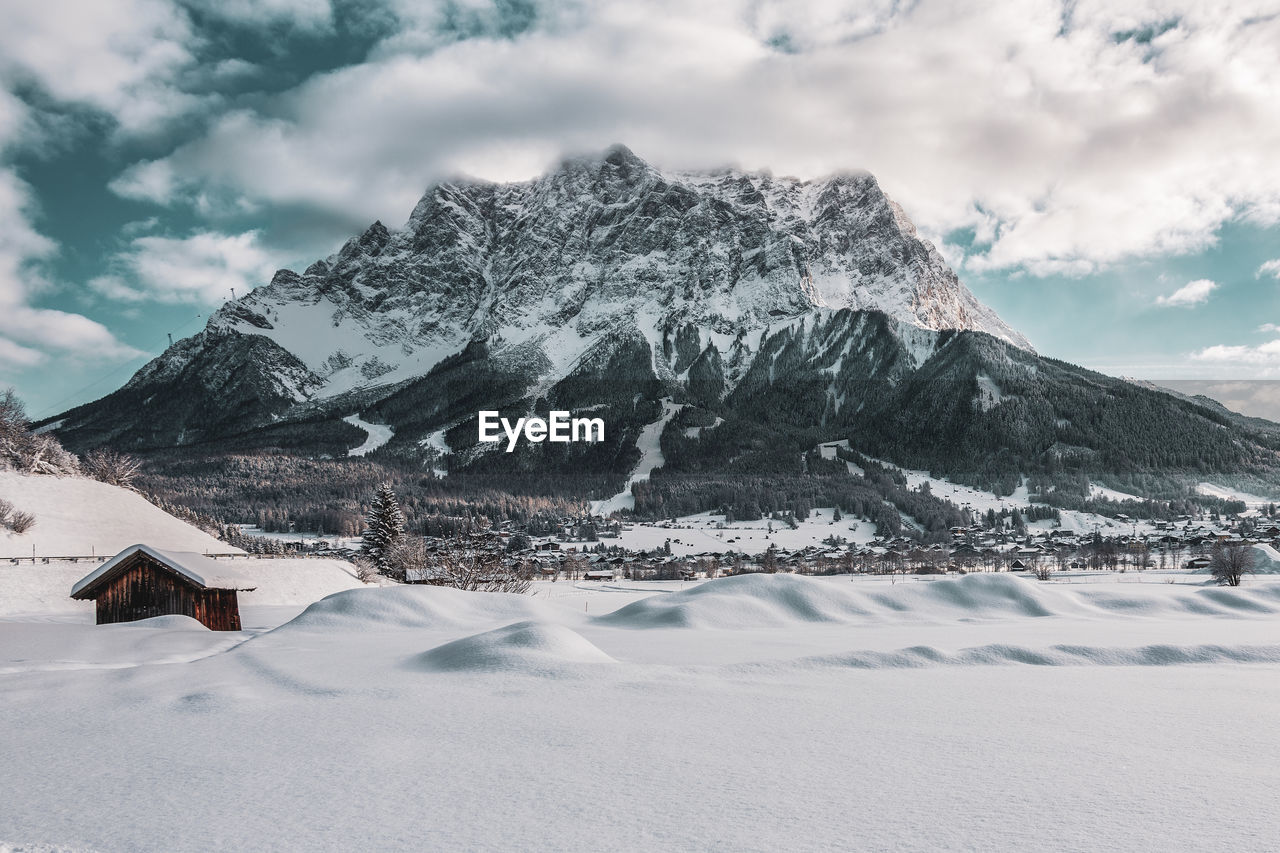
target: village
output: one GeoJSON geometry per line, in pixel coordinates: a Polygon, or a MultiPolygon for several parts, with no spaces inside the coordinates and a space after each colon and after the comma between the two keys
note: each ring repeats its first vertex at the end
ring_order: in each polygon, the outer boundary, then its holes
{"type": "MultiPolygon", "coordinates": [[[[1174,520],[1139,521],[1122,514],[1112,519],[1100,519],[1092,532],[1011,523],[994,529],[981,522],[947,531],[948,541],[925,544],[909,535],[858,537],[865,522],[842,527],[838,521],[827,522],[832,532],[816,544],[797,546],[787,534],[799,527],[790,515],[779,513],[755,527],[727,521],[709,521],[707,515],[656,522],[641,522],[590,515],[561,519],[554,535],[530,537],[518,524],[474,521],[470,532],[454,536],[422,536],[423,565],[400,578],[408,583],[446,583],[446,577],[431,570],[431,554],[483,558],[496,571],[549,581],[691,581],[754,573],[905,575],[961,575],[974,572],[1026,572],[1044,580],[1070,572],[1140,572],[1146,570],[1203,570],[1209,567],[1214,546],[1260,545],[1280,549],[1280,522],[1256,511],[1236,516],[1180,516],[1174,520]],[[714,529],[726,547],[699,548],[714,529]],[[754,550],[738,542],[749,533],[761,534],[754,550]],[[635,541],[661,541],[650,547],[636,547],[635,541]]],[[[255,537],[257,548],[288,554],[356,559],[360,552],[355,542],[282,537],[255,537]]],[[[814,515],[839,518],[838,509],[817,510],[814,515]]],[[[254,543],[241,541],[241,546],[255,551],[254,543]]]]}

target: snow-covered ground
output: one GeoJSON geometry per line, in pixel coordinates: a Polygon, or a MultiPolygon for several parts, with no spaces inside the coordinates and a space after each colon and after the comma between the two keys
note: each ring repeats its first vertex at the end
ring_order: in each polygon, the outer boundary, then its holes
{"type": "Polygon", "coordinates": [[[366,440],[360,445],[348,450],[348,456],[363,456],[383,446],[393,437],[394,433],[390,426],[369,423],[362,420],[354,414],[343,418],[344,421],[365,431],[367,435],[366,440]]]}
{"type": "Polygon", "coordinates": [[[451,452],[445,437],[447,429],[440,429],[430,434],[419,442],[421,448],[432,451],[438,455],[434,465],[433,470],[437,476],[447,476],[447,469],[440,462],[440,457],[447,455],[451,452]]]}
{"type": "MultiPolygon", "coordinates": [[[[308,605],[334,592],[362,587],[351,564],[339,559],[294,557],[276,558],[246,557],[218,558],[238,575],[247,578],[257,587],[254,591],[239,593],[239,601],[243,606],[292,607],[308,605]]],[[[95,569],[100,563],[83,560],[75,562],[54,560],[47,563],[11,563],[0,560],[0,618],[35,616],[93,620],[94,606],[92,602],[74,601],[69,598],[72,585],[95,569]]]]}
{"type": "Polygon", "coordinates": [[[1244,502],[1248,509],[1256,510],[1276,501],[1268,498],[1226,487],[1216,485],[1206,482],[1200,482],[1197,487],[1197,491],[1202,494],[1227,500],[1236,500],[1244,502]]]}
{"type": "Polygon", "coordinates": [[[428,586],[340,591],[271,630],[270,612],[247,614],[245,633],[212,633],[179,616],[100,628],[79,622],[0,619],[0,805],[0,846],[49,845],[104,851],[387,849],[509,850],[1271,850],[1280,834],[1280,727],[1280,582],[1252,579],[1235,591],[1204,586],[1188,574],[1164,583],[1130,574],[1068,584],[991,573],[935,580],[754,575],[693,584],[539,582],[530,596],[466,593],[428,586]]]}
{"type": "Polygon", "coordinates": [[[22,474],[0,470],[0,498],[35,516],[35,525],[23,535],[0,528],[0,558],[23,557],[114,555],[131,544],[144,543],[167,550],[207,553],[226,553],[238,550],[154,506],[137,493],[85,478],[22,474]]]}
{"type": "Polygon", "coordinates": [[[672,555],[683,556],[702,553],[722,553],[732,551],[750,554],[762,553],[775,543],[779,549],[796,550],[808,546],[823,547],[823,540],[836,535],[851,543],[866,544],[874,538],[875,530],[872,523],[845,516],[839,521],[834,521],[834,507],[817,508],[793,530],[784,522],[763,519],[754,521],[737,520],[727,525],[722,514],[707,512],[678,518],[676,522],[638,523],[626,525],[619,538],[602,539],[606,544],[622,546],[630,550],[645,551],[663,547],[669,539],[672,555]]]}
{"type": "MultiPolygon", "coordinates": [[[[1024,482],[1010,495],[1002,497],[970,486],[954,483],[946,479],[929,476],[928,472],[902,468],[881,460],[876,460],[887,467],[899,470],[904,474],[909,488],[916,489],[927,482],[931,493],[982,515],[993,509],[997,514],[1006,509],[1010,511],[1025,509],[1029,503],[1029,492],[1024,482]]],[[[1098,514],[1065,509],[1059,511],[1060,521],[1045,520],[1029,523],[1028,528],[1041,530],[1060,529],[1077,533],[1091,533],[1097,530],[1105,535],[1124,533],[1151,534],[1156,530],[1154,524],[1144,521],[1121,521],[1098,514]]],[[[1133,499],[1133,496],[1090,483],[1090,494],[1094,497],[1105,497],[1116,500],[1133,499]]]]}

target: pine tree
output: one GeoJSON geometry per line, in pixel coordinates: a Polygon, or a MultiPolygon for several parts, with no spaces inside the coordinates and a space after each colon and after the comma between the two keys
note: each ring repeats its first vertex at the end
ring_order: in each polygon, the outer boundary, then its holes
{"type": "Polygon", "coordinates": [[[362,553],[372,560],[380,573],[387,574],[389,569],[386,558],[390,546],[405,533],[405,520],[390,484],[384,482],[378,489],[369,512],[363,537],[362,553]]]}

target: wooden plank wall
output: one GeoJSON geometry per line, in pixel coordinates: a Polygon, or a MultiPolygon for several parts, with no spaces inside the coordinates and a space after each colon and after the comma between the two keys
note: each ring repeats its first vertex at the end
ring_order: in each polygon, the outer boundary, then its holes
{"type": "Polygon", "coordinates": [[[98,592],[96,603],[98,624],[125,622],[165,615],[185,615],[196,619],[212,630],[241,630],[236,590],[203,590],[142,554],[98,592]]]}

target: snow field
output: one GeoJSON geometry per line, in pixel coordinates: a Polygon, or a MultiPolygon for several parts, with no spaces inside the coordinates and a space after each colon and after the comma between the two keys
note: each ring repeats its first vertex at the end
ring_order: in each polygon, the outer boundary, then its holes
{"type": "Polygon", "coordinates": [[[9,768],[0,781],[0,839],[110,851],[273,849],[676,850],[985,849],[1266,850],[1280,830],[1277,715],[1280,711],[1280,582],[1260,579],[1227,591],[1183,573],[1175,584],[1111,578],[1105,583],[1045,583],[1004,573],[953,578],[743,576],[699,583],[539,583],[528,597],[403,586],[336,591],[273,630],[221,634],[170,617],[121,627],[0,619],[0,746],[9,768]],[[1239,790],[1248,791],[1249,820],[1234,817],[1239,790]],[[1233,719],[1230,734],[1212,722],[1233,719]]]}

